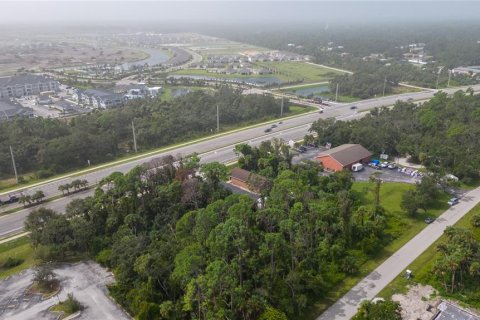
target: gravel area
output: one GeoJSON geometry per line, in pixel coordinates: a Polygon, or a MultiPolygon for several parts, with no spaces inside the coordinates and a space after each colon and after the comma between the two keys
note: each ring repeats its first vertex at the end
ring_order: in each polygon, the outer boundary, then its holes
{"type": "Polygon", "coordinates": [[[114,281],[112,274],[108,272],[97,264],[93,262],[82,262],[74,264],[64,264],[57,266],[54,270],[61,284],[61,290],[57,295],[43,301],[39,295],[26,295],[25,293],[32,281],[34,270],[30,269],[1,281],[0,284],[0,319],[19,320],[55,319],[58,317],[47,310],[47,309],[62,300],[66,299],[68,293],[73,293],[76,299],[82,304],[84,308],[79,319],[120,320],[132,319],[108,296],[107,285],[114,281]]]}
{"type": "Polygon", "coordinates": [[[409,320],[430,320],[435,314],[434,307],[439,301],[430,299],[431,295],[435,292],[434,288],[428,285],[426,286],[420,285],[416,285],[411,287],[406,295],[398,294],[392,295],[392,300],[399,302],[402,308],[402,319],[409,320]]]}

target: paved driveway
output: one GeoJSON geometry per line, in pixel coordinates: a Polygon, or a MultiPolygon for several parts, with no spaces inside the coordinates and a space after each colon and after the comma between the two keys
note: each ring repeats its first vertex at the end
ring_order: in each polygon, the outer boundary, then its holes
{"type": "Polygon", "coordinates": [[[475,206],[480,202],[480,187],[465,194],[456,206],[451,207],[432,223],[424,229],[377,268],[355,286],[333,305],[315,320],[344,320],[351,319],[356,313],[360,304],[364,300],[371,300],[398,275],[406,269],[412,262],[441,236],[446,227],[454,224],[475,206]]]}

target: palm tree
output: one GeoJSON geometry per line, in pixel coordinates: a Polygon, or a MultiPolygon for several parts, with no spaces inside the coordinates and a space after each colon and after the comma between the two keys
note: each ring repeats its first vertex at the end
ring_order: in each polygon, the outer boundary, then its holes
{"type": "Polygon", "coordinates": [[[67,189],[65,185],[60,185],[58,188],[59,191],[61,191],[63,196],[66,194],[64,193],[66,189],[67,189]]]}
{"type": "Polygon", "coordinates": [[[27,206],[27,202],[30,206],[32,200],[31,196],[27,194],[22,194],[19,199],[19,200],[23,205],[25,207],[27,206]]]}

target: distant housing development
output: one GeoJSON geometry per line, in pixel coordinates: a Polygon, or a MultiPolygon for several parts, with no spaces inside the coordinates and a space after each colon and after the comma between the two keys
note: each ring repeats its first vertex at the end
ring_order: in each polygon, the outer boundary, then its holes
{"type": "Polygon", "coordinates": [[[46,91],[59,91],[59,83],[52,78],[41,75],[25,74],[23,75],[19,75],[8,77],[4,77],[0,78],[0,99],[4,99],[12,97],[19,97],[39,94],[46,91]]]}
{"type": "Polygon", "coordinates": [[[467,75],[475,76],[480,75],[480,66],[468,66],[466,67],[458,67],[453,69],[452,72],[455,74],[467,75]]]}

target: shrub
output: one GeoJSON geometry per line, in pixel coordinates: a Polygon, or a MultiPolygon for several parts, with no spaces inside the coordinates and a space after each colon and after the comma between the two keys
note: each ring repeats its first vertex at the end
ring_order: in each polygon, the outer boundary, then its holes
{"type": "Polygon", "coordinates": [[[24,261],[24,259],[19,258],[15,258],[9,257],[2,265],[1,263],[1,267],[5,269],[9,269],[17,266],[23,263],[24,261]]]}

